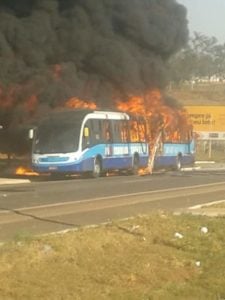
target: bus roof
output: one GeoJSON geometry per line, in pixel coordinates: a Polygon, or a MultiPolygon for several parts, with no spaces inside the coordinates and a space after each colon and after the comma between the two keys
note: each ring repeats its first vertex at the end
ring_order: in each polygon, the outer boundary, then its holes
{"type": "Polygon", "coordinates": [[[117,111],[92,110],[90,110],[92,109],[62,109],[64,110],[56,111],[51,113],[46,117],[39,120],[37,124],[38,126],[46,124],[58,124],[62,123],[81,124],[84,120],[93,119],[100,118],[98,119],[120,120],[143,120],[144,118],[143,116],[130,113],[123,112],[117,111]]]}
{"type": "Polygon", "coordinates": [[[100,117],[102,119],[129,119],[129,114],[125,113],[126,112],[113,111],[109,111],[85,109],[66,109],[64,110],[56,111],[51,113],[46,117],[41,120],[42,123],[42,121],[46,122],[51,121],[64,121],[64,120],[68,122],[81,121],[88,115],[90,115],[90,118],[100,117]]]}
{"type": "Polygon", "coordinates": [[[129,114],[125,113],[126,112],[112,111],[94,111],[93,114],[93,116],[100,116],[104,118],[113,119],[125,119],[123,118],[129,119],[129,114]]]}

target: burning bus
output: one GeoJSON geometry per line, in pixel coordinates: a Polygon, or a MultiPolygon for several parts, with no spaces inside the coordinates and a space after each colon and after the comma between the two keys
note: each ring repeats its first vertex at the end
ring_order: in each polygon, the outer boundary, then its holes
{"type": "Polygon", "coordinates": [[[114,170],[127,171],[133,174],[137,174],[139,168],[147,167],[149,156],[149,150],[146,133],[146,126],[143,118],[138,118],[122,112],[85,110],[72,110],[53,114],[46,119],[41,121],[35,130],[30,132],[33,138],[32,159],[32,166],[35,171],[41,173],[60,174],[58,173],[71,174],[76,173],[89,174],[93,177],[98,177],[108,171],[114,170]]]}
{"type": "Polygon", "coordinates": [[[118,111],[104,111],[92,109],[88,109],[85,103],[77,99],[67,101],[67,106],[74,108],[67,111],[55,112],[38,123],[36,128],[30,132],[33,139],[32,156],[32,164],[33,170],[39,173],[62,174],[88,174],[94,177],[98,177],[110,171],[121,171],[137,175],[140,169],[143,169],[150,174],[154,168],[173,168],[181,170],[182,166],[193,164],[194,160],[194,141],[190,124],[186,121],[186,116],[183,110],[172,110],[168,108],[163,104],[161,95],[156,92],[150,94],[151,103],[155,100],[158,104],[154,106],[155,112],[146,105],[149,97],[146,97],[144,103],[142,98],[131,98],[130,101],[123,102],[117,101],[118,111]]]}
{"type": "MultiPolygon", "coordinates": [[[[46,0],[23,1],[23,5],[18,5],[18,1],[6,1],[0,1],[1,15],[0,41],[1,45],[0,104],[0,123],[8,130],[16,131],[17,128],[36,123],[36,120],[63,106],[68,99],[72,97],[96,102],[99,110],[112,112],[116,111],[129,115],[142,116],[147,126],[147,140],[149,157],[151,161],[150,166],[155,162],[156,148],[156,141],[164,143],[163,139],[167,141],[188,143],[188,139],[178,139],[175,134],[180,135],[179,124],[174,125],[173,121],[178,119],[170,105],[159,105],[153,96],[152,101],[148,101],[148,91],[155,89],[165,91],[169,80],[173,80],[169,73],[168,63],[169,59],[184,47],[188,41],[187,11],[183,5],[179,4],[176,0],[166,1],[140,1],[132,0],[126,1],[114,0],[110,2],[101,0],[96,2],[87,0],[78,1],[46,0]],[[132,101],[134,110],[119,107],[129,105],[132,101]],[[119,98],[118,106],[114,104],[119,98]],[[135,96],[139,102],[135,103],[135,96]]],[[[39,162],[49,156],[61,157],[60,166],[66,163],[64,156],[68,153],[76,153],[76,148],[50,150],[42,148],[41,153],[36,153],[35,143],[39,144],[38,138],[43,127],[40,122],[35,131],[32,154],[35,168],[39,168],[39,162]]],[[[157,147],[162,152],[171,153],[174,158],[180,153],[179,157],[189,157],[189,147],[179,150],[178,146],[174,152],[163,147],[157,147]]],[[[19,143],[15,142],[13,136],[2,139],[3,149],[7,143],[11,152],[11,141],[18,149],[19,143]]],[[[61,129],[59,125],[54,132],[56,141],[63,134],[61,129]]],[[[57,162],[52,161],[50,167],[57,172],[57,162]]],[[[119,159],[120,163],[127,160],[125,155],[119,159]]],[[[144,142],[138,140],[134,142],[142,146],[144,142]]],[[[70,128],[67,134],[71,137],[70,128]]],[[[82,140],[80,131],[79,143],[82,140]]],[[[26,143],[21,144],[21,150],[26,143]]]]}

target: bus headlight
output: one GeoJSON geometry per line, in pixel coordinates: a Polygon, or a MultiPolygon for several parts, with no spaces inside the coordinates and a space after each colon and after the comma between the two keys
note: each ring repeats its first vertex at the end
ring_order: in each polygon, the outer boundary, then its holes
{"type": "Polygon", "coordinates": [[[40,161],[36,158],[33,158],[32,161],[33,164],[36,164],[40,161]]]}

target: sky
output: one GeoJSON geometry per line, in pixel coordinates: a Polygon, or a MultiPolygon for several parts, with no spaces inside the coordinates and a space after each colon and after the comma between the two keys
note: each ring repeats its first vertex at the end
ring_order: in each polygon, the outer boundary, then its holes
{"type": "Polygon", "coordinates": [[[189,22],[189,29],[191,33],[195,31],[203,34],[209,37],[213,36],[217,38],[219,44],[225,43],[225,0],[177,0],[177,2],[182,4],[187,7],[188,13],[187,17],[189,22]]]}

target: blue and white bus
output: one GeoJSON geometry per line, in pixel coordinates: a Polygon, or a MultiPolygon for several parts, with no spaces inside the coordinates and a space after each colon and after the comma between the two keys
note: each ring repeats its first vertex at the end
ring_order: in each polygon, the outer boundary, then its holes
{"type": "Polygon", "coordinates": [[[184,142],[174,141],[161,143],[156,152],[156,154],[154,160],[154,169],[170,169],[181,170],[183,167],[188,166],[193,166],[193,165],[195,161],[195,145],[194,140],[184,142]]]}
{"type": "Polygon", "coordinates": [[[193,166],[195,161],[195,140],[191,130],[187,128],[185,131],[183,129],[183,135],[179,137],[174,138],[166,137],[162,130],[161,134],[160,132],[160,137],[155,148],[155,154],[153,160],[154,169],[171,169],[180,170],[186,166],[193,166]]]}
{"type": "Polygon", "coordinates": [[[114,170],[127,171],[131,173],[136,174],[140,168],[144,168],[148,166],[149,156],[149,145],[147,140],[146,123],[144,118],[133,116],[124,112],[120,112],[85,110],[71,110],[68,111],[53,113],[48,117],[40,122],[35,129],[30,131],[30,137],[33,138],[32,157],[32,166],[33,170],[39,173],[60,174],[89,174],[93,177],[98,177],[110,170],[114,170]]]}

